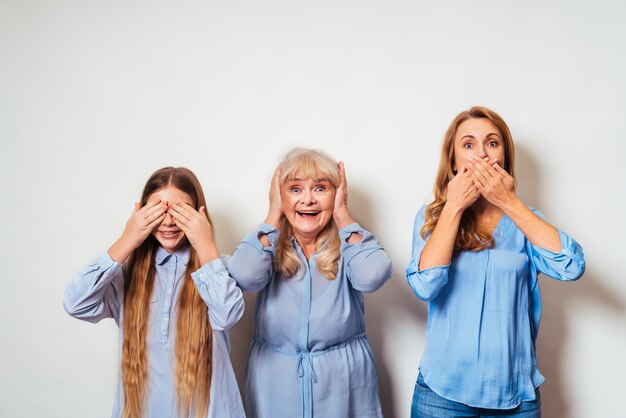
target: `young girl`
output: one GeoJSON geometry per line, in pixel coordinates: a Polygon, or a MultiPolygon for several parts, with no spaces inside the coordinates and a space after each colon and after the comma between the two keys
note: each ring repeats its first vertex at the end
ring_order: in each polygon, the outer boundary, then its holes
{"type": "Polygon", "coordinates": [[[167,167],[157,171],[149,178],[121,236],[97,261],[81,270],[66,290],[64,304],[66,311],[74,317],[95,323],[105,318],[113,318],[120,328],[121,348],[121,372],[112,416],[125,418],[158,417],[244,417],[243,407],[229,356],[229,339],[227,331],[241,318],[244,307],[241,291],[226,270],[215,243],[211,221],[206,209],[205,197],[198,180],[189,169],[167,167]]]}

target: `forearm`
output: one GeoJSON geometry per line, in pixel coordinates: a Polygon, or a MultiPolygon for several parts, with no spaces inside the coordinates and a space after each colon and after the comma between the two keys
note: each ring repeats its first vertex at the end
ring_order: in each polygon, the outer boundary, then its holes
{"type": "MultiPolygon", "coordinates": [[[[264,222],[264,223],[272,226],[278,229],[281,227],[282,217],[283,219],[283,214],[281,210],[275,209],[270,209],[270,210],[264,222]]],[[[258,237],[259,240],[264,247],[269,247],[272,245],[270,241],[268,233],[261,233],[258,237]]]]}
{"type": "Polygon", "coordinates": [[[544,248],[555,253],[561,252],[561,244],[558,232],[556,228],[538,216],[520,200],[516,198],[509,203],[502,206],[504,212],[517,226],[533,245],[544,248]]]}
{"type": "Polygon", "coordinates": [[[244,303],[241,289],[237,286],[235,281],[229,274],[224,265],[222,260],[218,258],[210,262],[205,264],[197,271],[191,275],[200,295],[208,307],[208,312],[212,327],[218,330],[227,330],[236,324],[243,314],[244,308],[244,303]]]}
{"type": "Polygon", "coordinates": [[[64,299],[64,308],[70,315],[80,319],[92,322],[97,322],[103,318],[112,317],[117,319],[123,295],[123,277],[121,264],[116,263],[106,253],[93,263],[82,269],[74,278],[65,290],[64,299]]]}
{"type": "Polygon", "coordinates": [[[450,264],[454,249],[454,245],[463,212],[463,210],[454,208],[447,203],[443,208],[437,224],[422,251],[418,267],[420,271],[431,268],[450,264]]]}
{"type": "MultiPolygon", "coordinates": [[[[339,231],[340,230],[356,222],[354,220],[346,208],[346,209],[338,211],[333,215],[335,222],[339,231]]],[[[359,233],[353,232],[346,240],[346,242],[352,244],[356,244],[361,243],[362,237],[359,233]]]]}
{"type": "Polygon", "coordinates": [[[342,241],[341,248],[341,252],[346,264],[346,272],[350,281],[355,289],[364,292],[373,292],[382,286],[391,276],[393,272],[389,256],[379,244],[375,236],[369,232],[362,229],[358,224],[354,223],[343,228],[338,232],[342,241]],[[354,237],[358,237],[359,241],[355,243],[350,241],[354,237]]]}
{"type": "Polygon", "coordinates": [[[248,291],[261,291],[269,281],[273,273],[273,268],[272,264],[275,249],[273,243],[278,237],[279,231],[270,224],[262,224],[259,228],[245,237],[235,251],[232,257],[228,260],[227,269],[243,290],[248,291]],[[265,245],[264,240],[270,245],[265,245]]]}
{"type": "Polygon", "coordinates": [[[124,237],[120,237],[107,251],[112,260],[118,263],[124,263],[135,249],[134,244],[124,237]]]}
{"type": "Polygon", "coordinates": [[[220,258],[219,250],[213,240],[209,240],[202,245],[198,245],[198,248],[195,248],[200,264],[200,265],[204,265],[213,261],[220,258]]]}

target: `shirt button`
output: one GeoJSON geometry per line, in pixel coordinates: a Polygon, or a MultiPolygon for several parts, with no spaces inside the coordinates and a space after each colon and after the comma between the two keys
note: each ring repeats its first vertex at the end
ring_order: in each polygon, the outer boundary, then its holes
{"type": "Polygon", "coordinates": [[[171,294],[172,292],[172,288],[168,288],[167,291],[168,294],[171,294]]]}
{"type": "Polygon", "coordinates": [[[166,307],[169,307],[170,303],[169,301],[166,301],[165,304],[166,307]]]}

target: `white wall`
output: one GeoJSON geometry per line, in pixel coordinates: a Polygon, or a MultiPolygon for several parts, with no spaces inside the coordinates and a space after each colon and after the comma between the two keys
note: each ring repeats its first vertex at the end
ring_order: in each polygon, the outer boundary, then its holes
{"type": "MultiPolygon", "coordinates": [[[[568,284],[542,279],[545,310],[539,341],[540,366],[547,379],[542,391],[545,417],[581,418],[622,416],[623,376],[626,372],[626,276],[624,272],[626,116],[626,3],[619,1],[416,1],[342,0],[307,2],[289,1],[60,1],[0,0],[0,217],[2,221],[0,251],[0,417],[109,417],[118,363],[116,328],[112,320],[93,325],[72,319],[62,309],[62,292],[77,270],[107,249],[120,233],[149,173],[164,165],[185,165],[195,171],[204,185],[223,252],[232,252],[239,239],[264,219],[269,181],[275,164],[293,145],[321,148],[346,163],[352,209],[359,222],[376,233],[394,261],[396,274],[382,290],[367,297],[368,333],[377,357],[385,414],[389,417],[406,417],[424,341],[426,310],[405,285],[404,270],[409,259],[414,212],[429,198],[443,133],[454,114],[476,103],[490,106],[507,119],[518,145],[519,194],[584,245],[589,269],[580,283],[568,284]]],[[[253,297],[247,296],[247,314],[232,332],[233,360],[240,374],[251,333],[253,297]]]]}

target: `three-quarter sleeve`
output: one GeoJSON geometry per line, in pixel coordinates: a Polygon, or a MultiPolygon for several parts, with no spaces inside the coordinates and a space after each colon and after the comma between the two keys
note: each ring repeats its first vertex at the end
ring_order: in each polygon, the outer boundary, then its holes
{"type": "Polygon", "coordinates": [[[228,261],[227,268],[232,277],[234,278],[241,289],[252,292],[257,292],[263,289],[269,282],[273,274],[273,258],[275,254],[275,246],[279,232],[277,228],[269,224],[263,224],[253,232],[245,237],[235,251],[228,261]],[[265,234],[267,235],[271,245],[265,248],[258,237],[265,234]]]}
{"type": "Polygon", "coordinates": [[[356,222],[343,228],[338,232],[341,240],[341,254],[344,259],[344,265],[346,270],[346,274],[351,283],[353,288],[362,292],[372,292],[380,288],[391,276],[393,272],[391,261],[388,255],[379,244],[375,236],[361,227],[356,222]],[[352,233],[357,233],[362,236],[360,243],[352,243],[346,242],[352,233]]]}
{"type": "MultiPolygon", "coordinates": [[[[528,255],[536,271],[553,278],[560,280],[576,280],[581,277],[585,270],[585,262],[583,250],[577,242],[562,231],[558,230],[561,247],[561,251],[557,253],[553,252],[541,247],[533,245],[528,241],[528,255]]],[[[546,220],[542,213],[535,209],[532,209],[534,213],[544,220],[546,220]]]]}
{"type": "Polygon", "coordinates": [[[113,261],[107,252],[93,263],[80,270],[65,290],[64,299],[64,309],[72,316],[79,319],[95,323],[105,318],[113,318],[119,324],[120,315],[124,292],[124,284],[122,264],[113,261]]]}
{"type": "Polygon", "coordinates": [[[426,243],[421,234],[421,229],[424,224],[424,206],[418,212],[415,219],[413,235],[412,252],[412,256],[406,271],[406,278],[407,282],[417,297],[425,301],[429,301],[436,297],[441,289],[447,284],[450,264],[443,266],[438,266],[419,271],[419,264],[422,251],[426,243]]]}
{"type": "Polygon", "coordinates": [[[200,295],[207,305],[212,328],[216,330],[227,330],[236,324],[243,314],[244,310],[244,302],[241,289],[237,285],[235,281],[229,274],[225,266],[226,256],[221,256],[225,259],[216,259],[204,265],[199,269],[191,274],[193,280],[200,295]]]}

